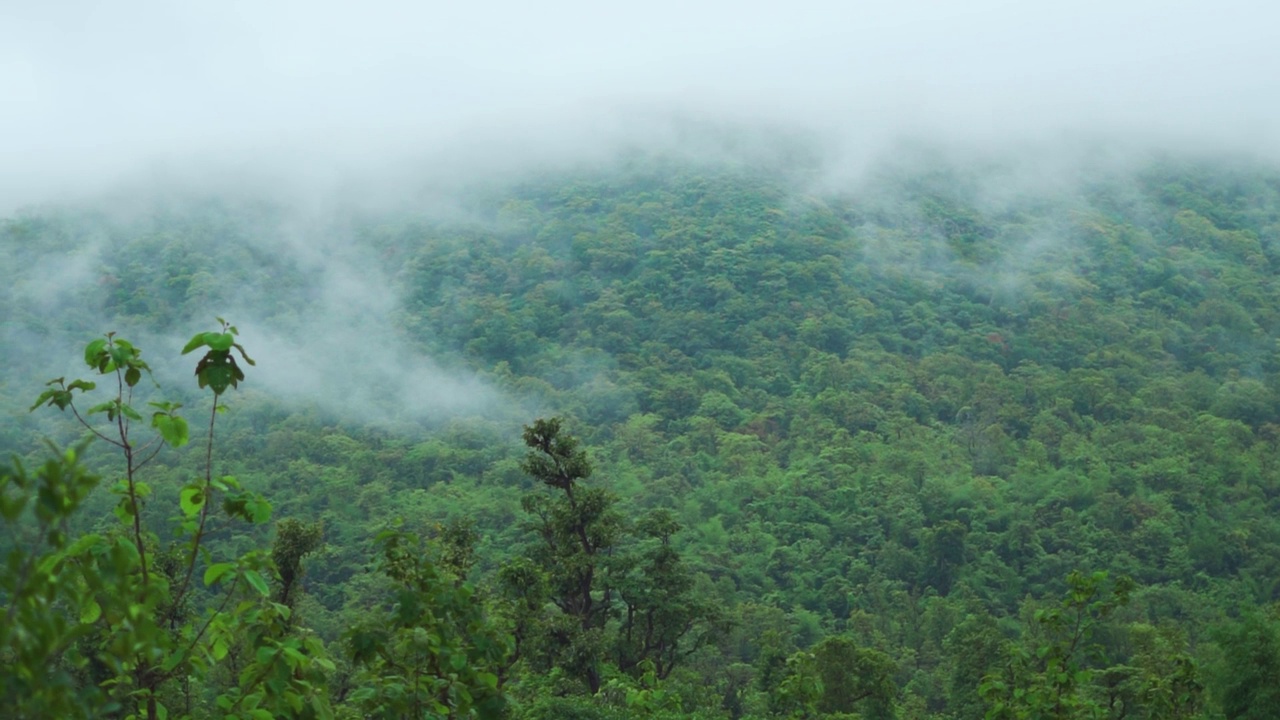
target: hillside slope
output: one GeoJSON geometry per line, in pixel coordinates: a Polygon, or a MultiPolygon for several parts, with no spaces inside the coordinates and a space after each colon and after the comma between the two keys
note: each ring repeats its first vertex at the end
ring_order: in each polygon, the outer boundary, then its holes
{"type": "MultiPolygon", "coordinates": [[[[693,570],[696,596],[721,608],[733,625],[668,679],[687,711],[736,717],[779,713],[780,659],[835,635],[887,657],[895,692],[887,704],[861,708],[869,716],[981,718],[976,689],[985,673],[1015,671],[1011,648],[1040,648],[1051,635],[1032,616],[1066,591],[1073,570],[1134,579],[1132,598],[1097,626],[1109,658],[1085,665],[1128,670],[1095,676],[1083,696],[1133,698],[1185,655],[1212,669],[1225,661],[1210,629],[1252,607],[1280,602],[1280,280],[1280,173],[1266,168],[1168,161],[1063,185],[1024,187],[995,168],[890,168],[847,193],[792,175],[735,168],[643,163],[628,170],[549,177],[473,196],[461,221],[411,213],[352,213],[333,233],[349,246],[345,256],[386,281],[397,302],[384,316],[390,338],[501,398],[426,417],[394,399],[398,388],[367,388],[368,411],[257,392],[229,417],[228,469],[276,501],[278,515],[325,521],[327,547],[309,563],[303,614],[329,640],[358,612],[369,587],[360,581],[371,535],[397,515],[429,534],[449,521],[471,521],[481,537],[473,580],[492,585],[500,567],[531,542],[519,500],[534,484],[520,469],[519,427],[539,415],[559,415],[591,451],[596,481],[616,495],[627,517],[666,507],[683,527],[672,541],[693,570]]],[[[259,324],[332,339],[323,351],[372,363],[389,352],[340,315],[316,279],[326,260],[273,243],[290,219],[281,208],[201,200],[124,219],[82,211],[31,211],[0,224],[0,263],[22,279],[1,291],[6,338],[36,345],[89,337],[107,323],[167,337],[229,304],[259,324]],[[71,271],[77,281],[53,294],[40,285],[71,271]]],[[[23,353],[0,390],[7,411],[37,393],[19,382],[41,358],[23,353]]],[[[6,422],[0,446],[25,450],[45,427],[6,422]]],[[[155,473],[176,478],[191,468],[173,459],[155,473]]],[[[432,378],[394,375],[406,389],[432,378]]]]}

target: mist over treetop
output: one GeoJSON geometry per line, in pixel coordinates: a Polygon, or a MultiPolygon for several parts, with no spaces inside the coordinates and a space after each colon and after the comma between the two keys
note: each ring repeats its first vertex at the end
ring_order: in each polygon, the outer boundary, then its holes
{"type": "Polygon", "coordinates": [[[296,185],[466,148],[455,170],[484,161],[491,148],[548,162],[592,156],[624,139],[661,140],[667,118],[681,115],[720,122],[763,123],[816,130],[862,156],[878,154],[903,135],[965,144],[1003,145],[1016,138],[1053,138],[1064,132],[1104,133],[1137,143],[1271,153],[1275,150],[1277,105],[1269,85],[1280,70],[1268,30],[1276,24],[1276,9],[1263,2],[1083,2],[1057,6],[979,2],[806,2],[781,6],[721,2],[617,4],[489,2],[450,6],[386,0],[354,6],[335,2],[225,3],[205,8],[140,1],[106,5],[11,5],[0,12],[0,83],[15,110],[0,118],[0,185],[6,206],[110,188],[121,179],[156,166],[205,172],[212,168],[285,169],[296,185]]]}
{"type": "Polygon", "coordinates": [[[257,379],[275,400],[414,430],[422,421],[572,406],[606,427],[643,408],[654,389],[636,384],[634,342],[660,342],[684,356],[675,365],[715,363],[724,352],[752,359],[785,349],[797,339],[843,358],[861,347],[917,359],[958,348],[1010,371],[1026,362],[1076,368],[1088,343],[1146,330],[1149,351],[1185,369],[1258,378],[1270,372],[1274,318],[1262,299],[1244,303],[1233,296],[1242,276],[1270,294],[1264,275],[1276,254],[1277,172],[1264,161],[1180,153],[1143,153],[1094,142],[1029,153],[981,153],[922,143],[905,144],[848,176],[811,135],[689,122],[680,131],[699,151],[627,149],[593,162],[451,178],[449,184],[400,183],[401,195],[375,184],[348,195],[336,187],[317,195],[267,183],[140,184],[94,201],[32,208],[3,221],[5,264],[29,269],[5,290],[10,301],[5,332],[20,359],[10,370],[34,371],[49,346],[108,325],[174,348],[205,305],[214,304],[256,338],[263,362],[257,379]],[[1068,312],[1090,317],[1100,302],[1134,313],[1102,335],[1043,335],[1068,312]],[[792,316],[779,326],[780,307],[792,316]]]}

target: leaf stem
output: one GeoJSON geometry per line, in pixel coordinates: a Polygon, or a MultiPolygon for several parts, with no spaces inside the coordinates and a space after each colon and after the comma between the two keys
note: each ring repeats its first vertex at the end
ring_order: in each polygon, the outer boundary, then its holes
{"type": "Polygon", "coordinates": [[[181,601],[189,589],[200,547],[208,515],[208,511],[211,504],[212,478],[212,454],[215,424],[218,407],[219,394],[215,393],[212,407],[210,413],[206,451],[206,464],[202,502],[198,526],[191,542],[191,553],[186,572],[178,593],[175,597],[175,605],[181,601]]]}

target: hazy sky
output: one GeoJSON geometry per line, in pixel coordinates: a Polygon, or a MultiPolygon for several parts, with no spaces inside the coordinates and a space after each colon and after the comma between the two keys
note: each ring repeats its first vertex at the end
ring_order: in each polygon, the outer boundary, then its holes
{"type": "Polygon", "coordinates": [[[70,188],[95,188],[149,163],[250,162],[267,156],[314,169],[375,164],[390,156],[501,142],[554,155],[648,129],[672,113],[713,122],[758,120],[819,130],[851,143],[875,144],[903,132],[991,141],[1085,130],[1273,149],[1280,134],[1280,2],[1257,0],[1020,0],[719,1],[648,0],[644,2],[471,0],[464,2],[365,0],[361,2],[233,0],[214,2],[0,1],[0,207],[70,188]]]}

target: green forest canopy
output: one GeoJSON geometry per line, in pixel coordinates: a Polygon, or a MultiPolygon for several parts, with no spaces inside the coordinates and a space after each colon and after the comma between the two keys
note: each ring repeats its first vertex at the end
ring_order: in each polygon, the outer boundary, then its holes
{"type": "MultiPolygon", "coordinates": [[[[1269,717],[1280,678],[1280,411],[1276,402],[1280,329],[1280,172],[1267,168],[1167,160],[1051,192],[1009,192],[997,171],[942,165],[884,173],[856,193],[800,192],[802,174],[654,161],[615,171],[540,178],[470,198],[470,220],[447,222],[401,213],[354,215],[349,238],[396,291],[395,338],[452,372],[465,370],[504,397],[444,416],[421,417],[392,402],[361,415],[282,400],[248,380],[220,425],[218,469],[271,501],[278,531],[294,518],[293,538],[322,527],[297,566],[296,622],[332,648],[351,648],[331,672],[313,669],[339,713],[384,701],[399,625],[343,636],[390,596],[485,607],[474,620],[494,635],[459,640],[479,686],[499,684],[512,717],[1269,717]],[[560,482],[526,458],[520,427],[551,416],[591,470],[560,482]],[[430,539],[428,551],[403,551],[411,535],[430,539]],[[563,492],[582,482],[590,504],[563,492]],[[373,556],[385,558],[381,576],[367,571],[373,556]]],[[[69,442],[76,433],[40,414],[18,418],[41,388],[24,382],[109,328],[160,339],[187,333],[230,305],[258,320],[324,337],[330,330],[308,263],[263,241],[289,219],[283,207],[206,199],[121,218],[74,208],[25,211],[0,223],[0,261],[18,280],[0,291],[5,340],[17,348],[0,389],[6,412],[0,447],[37,460],[43,434],[69,442]],[[56,297],[41,287],[63,274],[78,281],[56,297]],[[41,357],[28,349],[58,347],[60,357],[41,357]]],[[[145,471],[156,505],[171,502],[203,466],[203,453],[164,453],[145,471]]],[[[268,527],[211,530],[208,546],[234,556],[272,543],[268,527]]],[[[88,497],[72,526],[101,533],[113,503],[101,490],[88,497]]],[[[342,340],[325,351],[362,362],[380,349],[342,340]]],[[[89,469],[113,479],[118,472],[100,446],[88,454],[89,469]]],[[[163,539],[175,521],[159,512],[152,528],[163,539]]],[[[150,363],[161,366],[161,341],[147,343],[150,363]]],[[[175,396],[198,410],[197,394],[175,396]]]]}

